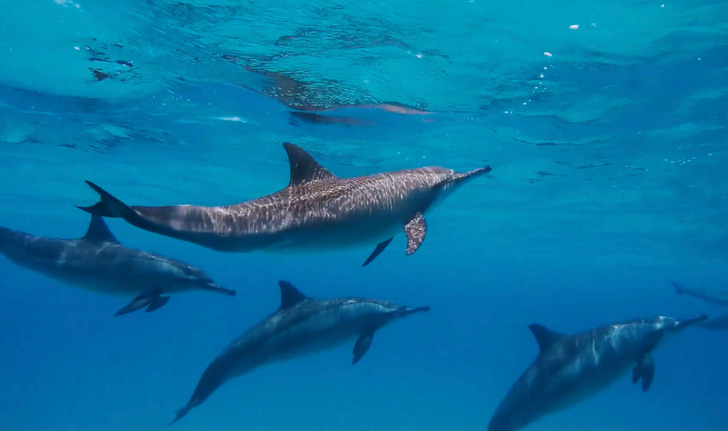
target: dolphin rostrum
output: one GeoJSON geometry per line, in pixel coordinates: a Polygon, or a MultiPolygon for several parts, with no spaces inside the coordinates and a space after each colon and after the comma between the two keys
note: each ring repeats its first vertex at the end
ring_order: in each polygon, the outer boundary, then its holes
{"type": "Polygon", "coordinates": [[[712,293],[710,293],[696,289],[687,288],[675,282],[669,282],[674,286],[676,295],[685,295],[700,299],[706,302],[718,305],[728,306],[728,291],[712,293]]]}
{"type": "Polygon", "coordinates": [[[490,422],[488,431],[518,431],[541,417],[573,405],[604,389],[632,368],[632,382],[636,383],[641,380],[642,391],[647,391],[654,378],[654,364],[650,355],[667,333],[675,333],[687,326],[706,320],[706,315],[695,318],[681,321],[670,317],[661,317],[649,320],[636,320],[599,327],[578,335],[571,335],[556,333],[541,325],[533,324],[529,327],[535,337],[540,349],[539,355],[514,384],[501,402],[490,422]]]}
{"type": "Polygon", "coordinates": [[[456,189],[468,179],[491,171],[489,166],[462,173],[439,167],[429,167],[389,172],[354,178],[339,178],[323,167],[306,151],[292,143],[283,143],[290,162],[290,181],[288,186],[275,193],[231,206],[211,207],[184,205],[155,207],[127,205],[92,182],[86,181],[100,196],[100,201],[94,205],[80,208],[90,213],[106,217],[120,217],[135,226],[156,233],[191,242],[219,251],[244,252],[259,249],[290,249],[341,248],[363,243],[379,242],[364,264],[368,264],[384,250],[398,231],[404,229],[407,239],[407,255],[414,253],[422,244],[427,230],[424,212],[435,203],[456,189]]]}
{"type": "Polygon", "coordinates": [[[728,314],[724,314],[717,317],[709,319],[696,325],[701,328],[709,330],[728,330],[728,314]]]}
{"type": "Polygon", "coordinates": [[[114,237],[101,217],[92,216],[87,232],[81,239],[64,239],[40,237],[0,227],[0,252],[15,263],[55,279],[96,292],[120,296],[134,296],[133,300],[126,306],[118,311],[115,315],[125,314],[146,307],[147,312],[155,310],[166,304],[170,298],[167,294],[196,290],[201,290],[235,295],[235,291],[219,287],[201,270],[182,262],[147,252],[126,248],[114,237]]]}
{"type": "Polygon", "coordinates": [[[429,311],[430,307],[411,308],[390,302],[370,299],[351,298],[319,300],[307,297],[287,281],[279,281],[281,296],[281,305],[277,311],[249,329],[233,342],[208,365],[187,404],[177,412],[172,424],[185,416],[191,409],[201,404],[227,380],[250,372],[260,366],[326,350],[355,338],[352,363],[356,364],[365,354],[372,343],[374,332],[396,319],[410,314],[429,311]]]}

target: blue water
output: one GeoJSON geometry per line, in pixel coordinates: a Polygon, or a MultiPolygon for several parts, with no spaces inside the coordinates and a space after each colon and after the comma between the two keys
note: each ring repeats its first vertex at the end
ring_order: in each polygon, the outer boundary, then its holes
{"type": "MultiPolygon", "coordinates": [[[[112,316],[127,300],[94,294],[46,278],[0,258],[0,430],[161,430],[187,401],[203,369],[232,339],[279,307],[278,279],[286,279],[316,298],[363,296],[432,307],[432,312],[401,320],[379,331],[365,359],[351,367],[351,346],[263,368],[226,384],[173,428],[177,430],[484,430],[502,397],[539,351],[527,327],[533,321],[565,333],[637,317],[718,315],[728,310],[674,294],[670,279],[697,288],[726,290],[728,243],[726,228],[728,185],[728,4],[722,1],[489,2],[485,1],[329,2],[2,0],[0,30],[0,225],[38,235],[71,238],[83,235],[89,219],[72,205],[91,205],[97,197],[82,181],[91,179],[134,205],[225,205],[271,193],[288,184],[288,164],[280,142],[292,141],[309,150],[325,166],[342,178],[434,164],[462,171],[490,163],[492,175],[471,182],[427,215],[429,232],[421,249],[407,258],[403,234],[370,266],[359,267],[375,245],[332,253],[221,253],[136,229],[116,219],[108,224],[124,245],[182,259],[206,270],[220,285],[239,290],[236,298],[194,293],[176,296],[159,312],[112,316]],[[412,107],[406,114],[382,110],[385,101],[412,107]]],[[[655,351],[656,378],[648,394],[631,384],[629,375],[588,401],[533,423],[526,430],[724,430],[726,425],[728,332],[687,330],[655,351]]]]}

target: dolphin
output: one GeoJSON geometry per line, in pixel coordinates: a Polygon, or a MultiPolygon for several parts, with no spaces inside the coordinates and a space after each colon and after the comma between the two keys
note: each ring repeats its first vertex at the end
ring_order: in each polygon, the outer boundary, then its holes
{"type": "Polygon", "coordinates": [[[248,373],[261,366],[330,349],[351,339],[356,339],[353,351],[353,365],[361,360],[372,344],[374,332],[396,319],[416,313],[429,311],[430,307],[411,308],[390,302],[370,299],[352,298],[318,300],[306,296],[287,281],[279,281],[281,304],[277,311],[249,329],[234,341],[208,365],[187,404],[179,410],[171,424],[181,419],[193,408],[201,404],[227,380],[248,373]]]}
{"type": "Polygon", "coordinates": [[[703,301],[717,305],[728,306],[728,292],[719,292],[714,294],[710,294],[696,289],[692,289],[686,288],[675,282],[669,282],[674,286],[676,295],[686,295],[703,300],[703,301]]]}
{"type": "Polygon", "coordinates": [[[92,216],[86,234],[79,239],[64,239],[41,237],[0,227],[0,252],[14,263],[58,280],[100,293],[121,296],[134,296],[133,300],[114,315],[122,315],[146,307],[147,312],[153,311],[165,305],[170,298],[168,294],[194,290],[200,290],[235,295],[235,291],[219,287],[201,270],[185,263],[158,255],[125,247],[113,236],[102,217],[92,216]]]}
{"type": "Polygon", "coordinates": [[[424,240],[427,230],[424,212],[434,204],[455,190],[467,180],[491,171],[489,166],[462,173],[439,167],[428,167],[390,172],[352,178],[339,178],[323,167],[306,151],[292,143],[283,143],[290,162],[290,180],[288,186],[275,193],[231,206],[211,207],[188,205],[152,207],[127,205],[90,181],[86,181],[100,196],[100,201],[92,206],[78,207],[92,214],[108,217],[119,217],[131,224],[145,230],[198,244],[218,251],[245,252],[260,249],[293,249],[342,248],[364,243],[379,242],[364,264],[368,264],[384,250],[397,232],[403,229],[407,237],[406,255],[410,255],[418,249],[424,240]]]}
{"type": "Polygon", "coordinates": [[[642,391],[647,391],[653,380],[655,367],[650,355],[666,334],[674,334],[688,326],[707,319],[704,315],[693,319],[681,320],[664,316],[648,320],[636,320],[599,327],[577,335],[571,335],[556,333],[539,324],[533,324],[529,326],[541,350],[536,359],[513,385],[499,405],[489,424],[488,431],[514,431],[522,429],[532,422],[544,416],[575,404],[604,389],[632,368],[632,383],[641,382],[642,391]]]}
{"type": "Polygon", "coordinates": [[[717,317],[709,319],[707,321],[697,324],[698,327],[709,330],[728,330],[728,314],[724,314],[717,317]]]}

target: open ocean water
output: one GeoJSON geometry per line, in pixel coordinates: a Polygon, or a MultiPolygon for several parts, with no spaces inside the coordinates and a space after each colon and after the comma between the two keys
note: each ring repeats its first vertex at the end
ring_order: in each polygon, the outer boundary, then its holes
{"type": "MultiPolygon", "coordinates": [[[[337,251],[222,253],[138,229],[116,218],[107,222],[123,245],[183,260],[205,270],[219,285],[239,291],[236,298],[200,293],[179,294],[158,312],[113,316],[129,299],[100,295],[55,281],[0,258],[0,430],[161,430],[187,401],[206,365],[243,331],[279,308],[278,279],[288,280],[314,298],[360,296],[433,307],[431,312],[400,320],[379,331],[363,361],[351,366],[351,343],[314,355],[268,366],[228,382],[170,430],[485,430],[500,400],[539,351],[527,325],[536,322],[566,334],[637,317],[721,315],[728,309],[676,294],[669,281],[725,294],[728,289],[728,170],[728,4],[724,1],[400,1],[178,1],[0,0],[0,225],[36,235],[66,238],[82,237],[90,218],[73,205],[92,205],[98,197],[83,181],[92,180],[131,205],[228,205],[274,192],[288,185],[289,168],[282,141],[298,143],[337,176],[348,177],[433,165],[463,171],[490,164],[493,172],[470,182],[427,214],[428,236],[418,252],[406,257],[403,233],[369,267],[360,267],[375,245],[337,251]]],[[[689,328],[655,350],[656,376],[646,394],[626,376],[585,402],[532,423],[526,430],[726,430],[728,332],[689,328]]]]}

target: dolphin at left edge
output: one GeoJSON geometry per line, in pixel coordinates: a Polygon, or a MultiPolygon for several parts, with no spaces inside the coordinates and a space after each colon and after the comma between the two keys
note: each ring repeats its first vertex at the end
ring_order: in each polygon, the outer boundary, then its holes
{"type": "Polygon", "coordinates": [[[171,294],[196,290],[219,293],[234,296],[237,292],[216,285],[202,270],[186,263],[148,252],[126,248],[115,238],[102,218],[98,216],[92,216],[86,233],[83,237],[75,239],[65,239],[42,237],[0,227],[0,252],[16,264],[57,280],[95,292],[109,295],[133,297],[130,303],[114,314],[118,316],[144,308],[148,312],[156,310],[168,302],[171,294]]]}

